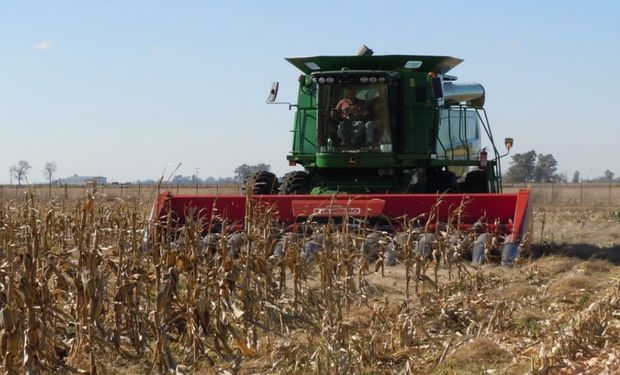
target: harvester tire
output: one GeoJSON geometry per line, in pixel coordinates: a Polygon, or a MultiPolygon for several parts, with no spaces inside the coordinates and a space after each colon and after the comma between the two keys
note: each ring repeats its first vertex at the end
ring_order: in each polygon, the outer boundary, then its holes
{"type": "Polygon", "coordinates": [[[304,171],[293,171],[285,174],[280,185],[278,190],[279,194],[287,195],[302,194],[310,194],[310,182],[309,175],[304,171]]]}
{"type": "Polygon", "coordinates": [[[460,189],[462,193],[489,193],[489,185],[487,179],[487,175],[486,171],[482,170],[477,170],[469,172],[465,176],[465,181],[460,184],[460,189]]]}
{"type": "Polygon", "coordinates": [[[447,193],[459,193],[459,186],[456,175],[452,172],[445,170],[439,170],[428,173],[427,177],[427,181],[426,192],[431,194],[440,193],[440,194],[447,193]]]}
{"type": "Polygon", "coordinates": [[[249,177],[246,183],[246,189],[251,187],[253,195],[258,195],[277,194],[280,185],[277,178],[273,173],[266,171],[260,171],[249,177]]]}
{"type": "Polygon", "coordinates": [[[447,193],[459,193],[459,187],[456,175],[452,172],[447,171],[445,176],[447,189],[446,190],[447,193]]]}

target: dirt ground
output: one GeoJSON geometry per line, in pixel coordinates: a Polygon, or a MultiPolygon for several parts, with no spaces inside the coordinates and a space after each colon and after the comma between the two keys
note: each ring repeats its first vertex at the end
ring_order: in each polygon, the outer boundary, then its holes
{"type": "Polygon", "coordinates": [[[605,259],[616,263],[620,262],[620,209],[592,208],[544,208],[536,211],[533,218],[533,247],[536,255],[549,254],[554,254],[578,257],[582,259],[596,258],[605,259]]]}

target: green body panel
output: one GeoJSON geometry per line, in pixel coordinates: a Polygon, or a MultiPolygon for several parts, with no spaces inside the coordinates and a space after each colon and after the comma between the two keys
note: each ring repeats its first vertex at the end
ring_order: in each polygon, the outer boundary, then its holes
{"type": "MultiPolygon", "coordinates": [[[[444,167],[460,175],[465,173],[468,166],[478,166],[477,150],[467,148],[467,156],[455,157],[453,141],[447,146],[441,143],[441,158],[437,158],[439,120],[442,107],[438,102],[434,90],[432,79],[437,74],[445,74],[463,60],[444,56],[390,55],[386,56],[323,56],[292,58],[286,59],[305,74],[300,77],[293,137],[293,149],[286,159],[304,167],[310,175],[312,193],[330,193],[336,191],[352,193],[404,193],[412,191],[410,183],[419,169],[427,171],[444,167]],[[325,87],[326,92],[353,84],[337,82],[353,81],[365,75],[384,77],[385,92],[388,97],[390,118],[389,123],[383,121],[380,125],[390,129],[391,143],[387,145],[375,145],[372,152],[363,149],[335,151],[324,144],[326,135],[320,136],[323,121],[331,121],[333,128],[338,121],[326,119],[327,104],[322,110],[319,91],[325,87]],[[334,76],[338,81],[329,88],[321,85],[317,78],[334,76]],[[406,68],[405,64],[412,61],[419,62],[419,68],[406,68]]],[[[492,191],[501,190],[494,161],[490,160],[487,175],[492,191]]],[[[366,99],[365,103],[373,103],[373,99],[366,99]]],[[[336,103],[328,102],[330,109],[336,103]]],[[[340,119],[338,133],[343,123],[340,119]]],[[[369,97],[372,90],[366,90],[369,97]]]]}
{"type": "Polygon", "coordinates": [[[312,86],[308,86],[304,81],[300,86],[297,104],[297,109],[295,119],[295,124],[293,140],[293,154],[313,154],[317,152],[316,141],[316,116],[317,112],[315,95],[310,91],[314,89],[312,86]]]}
{"type": "Polygon", "coordinates": [[[316,166],[320,168],[392,168],[396,166],[394,154],[392,153],[372,153],[359,153],[355,154],[350,154],[345,155],[331,154],[316,154],[316,166]]]}
{"type": "Polygon", "coordinates": [[[403,193],[408,191],[409,187],[409,177],[404,175],[379,176],[374,168],[358,168],[354,169],[334,168],[329,168],[330,174],[322,173],[318,173],[315,175],[312,194],[332,194],[336,192],[377,194],[394,193],[403,193]]]}

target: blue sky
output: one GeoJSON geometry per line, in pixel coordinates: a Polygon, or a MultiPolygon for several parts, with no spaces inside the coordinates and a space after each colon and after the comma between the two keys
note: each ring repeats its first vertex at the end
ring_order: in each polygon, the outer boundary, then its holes
{"type": "Polygon", "coordinates": [[[478,81],[486,87],[486,107],[496,138],[515,137],[514,152],[552,153],[559,162],[559,171],[571,175],[578,169],[583,177],[598,177],[608,168],[620,175],[620,158],[615,157],[620,134],[616,111],[620,81],[615,64],[620,60],[619,2],[614,1],[566,2],[514,1],[431,2],[405,1],[315,1],[311,2],[207,1],[1,1],[0,6],[0,123],[3,141],[0,147],[0,183],[9,183],[9,168],[23,158],[31,163],[30,181],[41,181],[43,165],[52,160],[59,164],[58,178],[70,175],[103,175],[118,181],[158,178],[164,168],[183,162],[179,174],[192,175],[198,167],[198,176],[231,176],[235,167],[243,163],[269,163],[280,176],[288,170],[285,155],[290,149],[293,112],[284,107],[264,104],[272,80],[280,81],[280,100],[295,101],[297,71],[283,57],[322,54],[352,54],[364,43],[378,54],[438,54],[462,57],[465,61],[451,72],[462,82],[478,81]]]}

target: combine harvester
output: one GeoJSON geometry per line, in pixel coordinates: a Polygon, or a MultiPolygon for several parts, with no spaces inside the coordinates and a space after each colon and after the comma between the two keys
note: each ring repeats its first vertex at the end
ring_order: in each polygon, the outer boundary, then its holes
{"type": "Polygon", "coordinates": [[[493,255],[506,265],[511,265],[529,226],[529,189],[510,194],[502,194],[500,158],[508,154],[513,142],[509,137],[505,141],[507,151],[503,156],[497,151],[484,107],[485,93],[482,84],[456,84],[456,77],[446,74],[463,60],[442,56],[390,55],[376,56],[365,45],[356,55],[290,58],[286,59],[301,71],[297,104],[276,102],[278,83],[274,83],[267,102],[296,108],[292,151],[287,157],[290,165],[305,168],[288,173],[280,180],[271,172],[261,171],[248,178],[245,196],[223,195],[216,196],[160,194],[154,204],[151,218],[153,224],[166,221],[176,227],[183,225],[190,214],[202,220],[204,232],[233,232],[242,230],[250,207],[268,207],[274,214],[274,224],[283,231],[307,233],[308,224],[336,222],[374,231],[395,232],[415,226],[424,233],[450,230],[474,233],[476,240],[471,251],[474,263],[482,262],[491,251],[490,238],[494,238],[493,255]],[[491,145],[490,149],[480,148],[483,134],[491,145]]]}

